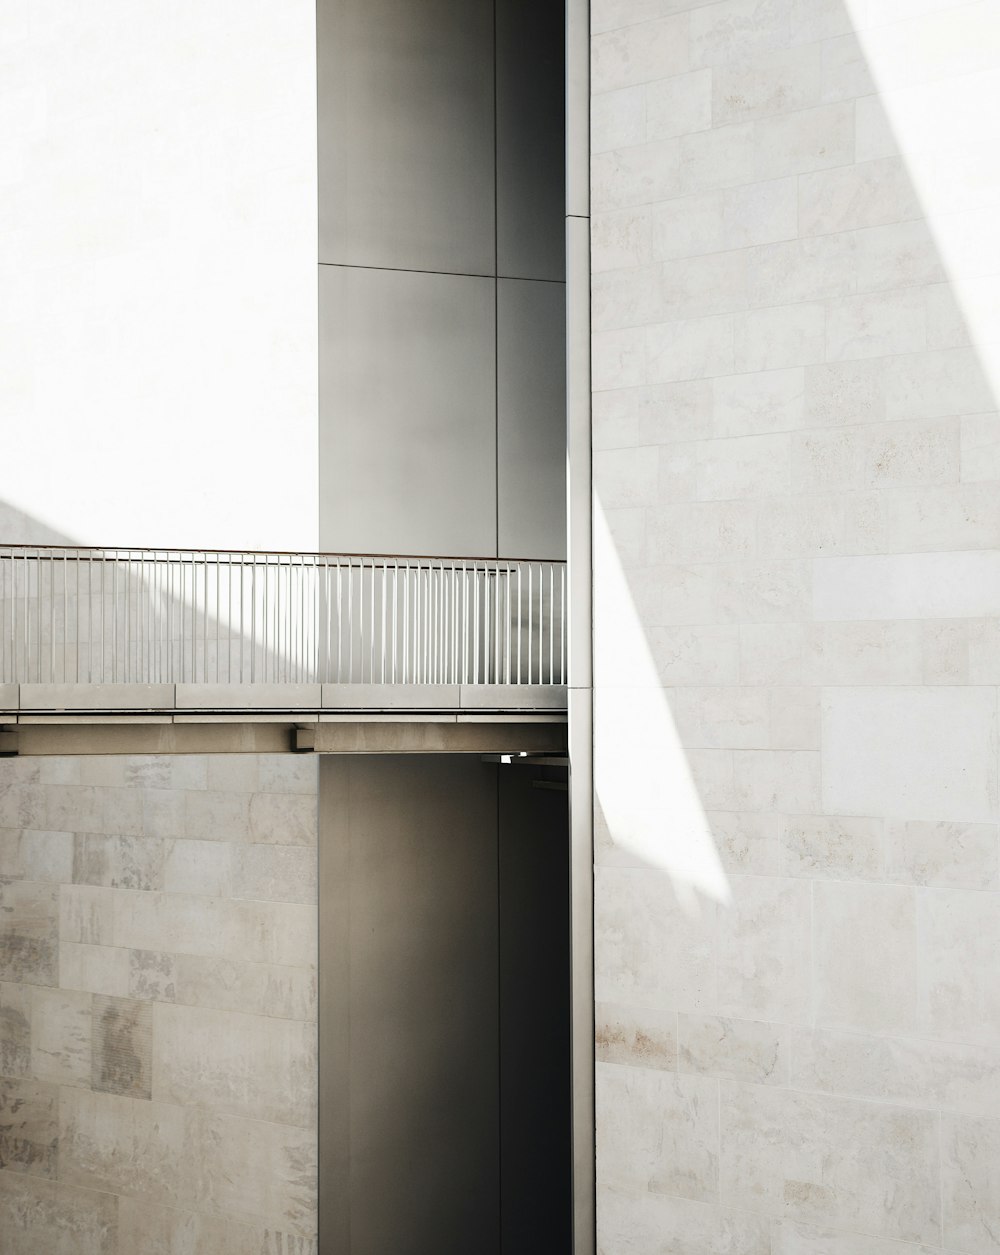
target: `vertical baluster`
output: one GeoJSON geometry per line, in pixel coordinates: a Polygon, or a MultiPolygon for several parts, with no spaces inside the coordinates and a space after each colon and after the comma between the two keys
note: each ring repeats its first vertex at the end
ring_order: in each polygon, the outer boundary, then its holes
{"type": "Polygon", "coordinates": [[[548,683],[555,684],[556,654],[556,636],[555,632],[556,620],[556,568],[551,565],[548,569],[548,683]]]}
{"type": "Polygon", "coordinates": [[[560,684],[565,685],[567,681],[566,670],[566,581],[567,569],[565,564],[560,566],[560,684]]]}
{"type": "MultiPolygon", "coordinates": [[[[381,597],[381,638],[380,642],[381,664],[381,682],[384,686],[386,679],[386,627],[387,619],[386,612],[387,590],[387,564],[384,558],[382,562],[381,597]]],[[[374,562],[373,564],[373,583],[374,581],[374,562]]]]}

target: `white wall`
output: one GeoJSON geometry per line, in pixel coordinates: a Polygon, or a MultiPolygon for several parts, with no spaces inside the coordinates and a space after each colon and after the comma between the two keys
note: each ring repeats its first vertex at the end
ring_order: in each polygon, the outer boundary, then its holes
{"type": "Polygon", "coordinates": [[[89,544],[313,549],[317,542],[315,45],[313,5],[302,0],[141,0],[1,0],[0,28],[0,542],[54,533],[89,544]]]}
{"type": "Polygon", "coordinates": [[[594,432],[597,517],[595,710],[599,816],[596,915],[599,1230],[601,1255],[707,1251],[744,1255],[995,1255],[1000,1249],[1000,1007],[996,969],[1000,932],[998,755],[1000,473],[998,408],[1000,8],[989,0],[593,0],[593,203],[594,432]]]}

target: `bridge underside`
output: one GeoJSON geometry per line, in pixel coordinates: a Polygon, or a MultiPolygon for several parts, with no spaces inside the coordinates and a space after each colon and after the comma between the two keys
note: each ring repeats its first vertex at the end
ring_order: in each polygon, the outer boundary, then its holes
{"type": "Polygon", "coordinates": [[[27,684],[0,686],[0,755],[32,755],[311,752],[322,753],[564,753],[566,748],[566,690],[553,686],[505,685],[330,685],[308,684],[252,685],[171,684],[159,685],[61,685],[27,684]]]}

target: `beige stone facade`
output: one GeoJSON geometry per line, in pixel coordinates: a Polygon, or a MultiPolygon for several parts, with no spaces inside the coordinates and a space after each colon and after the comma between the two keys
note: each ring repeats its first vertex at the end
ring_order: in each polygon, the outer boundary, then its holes
{"type": "MultiPolygon", "coordinates": [[[[881,0],[595,0],[593,7],[593,263],[595,488],[726,880],[717,895],[691,891],[682,873],[636,857],[605,824],[598,829],[597,913],[599,1251],[604,1255],[723,1252],[729,1255],[924,1255],[938,1249],[982,1255],[1000,1250],[996,1160],[1000,1126],[1000,1060],[997,691],[1000,669],[996,544],[1000,541],[995,380],[995,243],[982,224],[1000,203],[993,123],[1000,30],[995,5],[881,0]]],[[[621,685],[620,637],[597,635],[597,773],[613,727],[600,714],[621,685]]],[[[663,848],[697,840],[664,822],[663,848]]],[[[597,569],[598,624],[609,586],[597,569]]]]}
{"type": "Polygon", "coordinates": [[[220,756],[7,760],[0,769],[0,1231],[10,1255],[169,1255],[191,1251],[238,1255],[313,1255],[316,1248],[316,761],[293,756],[220,756]]]}

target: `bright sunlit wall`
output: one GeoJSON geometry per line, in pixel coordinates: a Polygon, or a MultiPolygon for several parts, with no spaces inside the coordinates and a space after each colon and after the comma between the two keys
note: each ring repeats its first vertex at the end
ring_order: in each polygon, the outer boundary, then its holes
{"type": "Polygon", "coordinates": [[[78,542],[119,545],[314,549],[317,540],[316,253],[314,5],[298,0],[184,2],[104,0],[0,0],[0,425],[0,541],[63,536],[78,542]]]}

